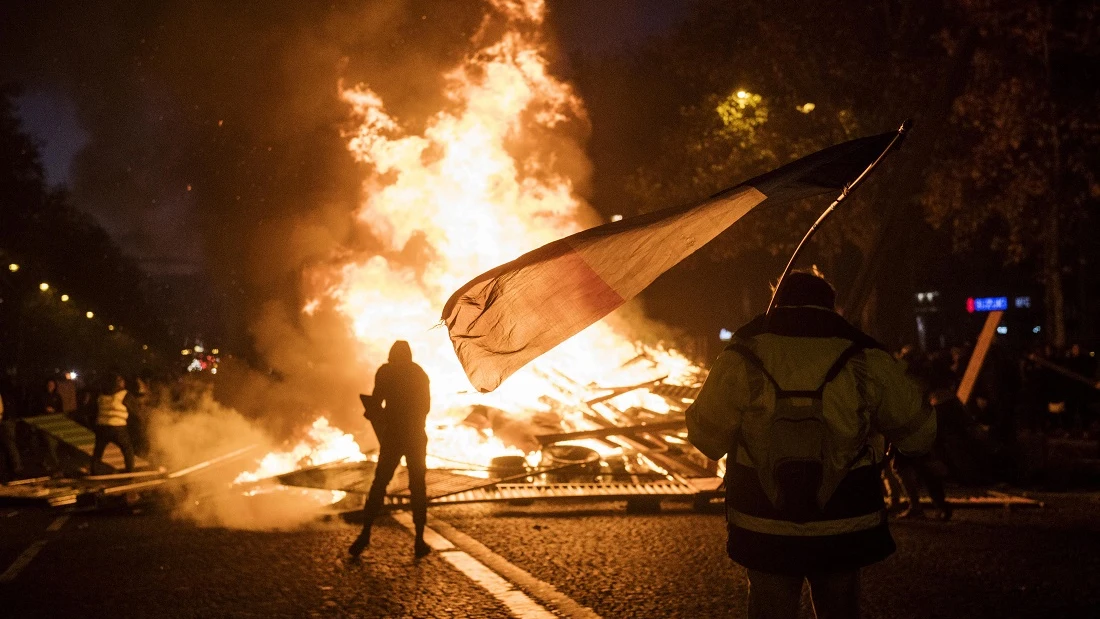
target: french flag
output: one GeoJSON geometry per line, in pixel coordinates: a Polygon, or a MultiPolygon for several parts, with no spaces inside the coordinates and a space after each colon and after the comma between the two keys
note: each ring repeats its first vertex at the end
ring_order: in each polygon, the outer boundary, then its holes
{"type": "Polygon", "coordinates": [[[483,393],[491,391],[518,369],[612,312],[652,283],[657,277],[720,234],[754,208],[785,203],[844,188],[882,154],[897,135],[895,131],[834,145],[716,194],[696,204],[665,209],[594,227],[552,242],[482,274],[455,291],[445,305],[442,316],[458,358],[473,386],[483,393]]]}

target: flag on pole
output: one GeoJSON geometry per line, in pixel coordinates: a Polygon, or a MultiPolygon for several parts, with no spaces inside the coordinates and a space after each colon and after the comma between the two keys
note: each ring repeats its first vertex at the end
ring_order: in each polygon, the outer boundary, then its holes
{"type": "Polygon", "coordinates": [[[751,210],[762,205],[771,206],[843,188],[874,162],[898,134],[891,132],[834,145],[688,206],[669,208],[587,229],[543,246],[476,277],[451,295],[441,314],[458,357],[474,388],[487,393],[522,366],[593,324],[642,291],[660,275],[714,238],[751,210]]]}

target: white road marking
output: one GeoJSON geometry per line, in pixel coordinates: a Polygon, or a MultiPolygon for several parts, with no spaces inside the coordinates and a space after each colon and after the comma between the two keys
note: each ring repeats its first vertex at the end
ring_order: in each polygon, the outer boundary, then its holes
{"type": "Polygon", "coordinates": [[[600,619],[599,615],[590,608],[581,605],[563,593],[559,592],[554,586],[535,577],[521,568],[511,563],[482,544],[477,540],[443,521],[431,517],[430,523],[457,546],[464,550],[510,581],[518,585],[545,604],[551,607],[561,615],[575,619],[600,619]]]}
{"type": "MultiPolygon", "coordinates": [[[[434,551],[446,551],[455,549],[453,544],[435,531],[430,528],[426,527],[424,534],[425,541],[434,551]]],[[[407,512],[395,512],[390,516],[411,531],[415,531],[415,527],[411,515],[407,512]]]]}
{"type": "Polygon", "coordinates": [[[46,544],[46,540],[41,540],[34,543],[21,554],[16,559],[0,577],[0,583],[5,583],[13,581],[23,569],[25,569],[46,544]]]}
{"type": "Polygon", "coordinates": [[[46,531],[51,532],[55,532],[61,529],[71,516],[68,515],[63,515],[58,517],[47,527],[46,531]]]}
{"type": "MultiPolygon", "coordinates": [[[[562,615],[575,619],[600,619],[599,615],[556,590],[552,585],[538,579],[490,550],[479,542],[438,519],[432,518],[430,527],[425,527],[425,541],[446,560],[472,580],[481,586],[505,605],[514,616],[520,619],[548,619],[562,615]],[[516,587],[518,585],[557,611],[557,615],[516,587]]],[[[409,512],[395,512],[390,515],[410,531],[414,531],[414,524],[409,512]]]]}
{"type": "Polygon", "coordinates": [[[442,553],[443,558],[475,582],[481,586],[506,606],[512,615],[520,619],[555,619],[555,615],[551,613],[522,592],[514,588],[512,584],[463,551],[453,550],[442,553]]]}

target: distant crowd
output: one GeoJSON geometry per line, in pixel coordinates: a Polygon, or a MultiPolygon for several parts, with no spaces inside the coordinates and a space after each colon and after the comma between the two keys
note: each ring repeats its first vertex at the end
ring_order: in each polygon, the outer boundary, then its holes
{"type": "Polygon", "coordinates": [[[1100,396],[1097,358],[1094,353],[1075,343],[1062,351],[1046,345],[1027,354],[994,345],[989,351],[967,401],[963,403],[954,398],[963,379],[970,356],[970,350],[955,346],[923,354],[907,346],[895,354],[906,366],[911,377],[920,384],[930,403],[936,404],[939,427],[938,450],[940,458],[950,469],[953,477],[962,481],[1021,481],[1021,444],[1024,440],[1054,438],[1093,440],[1100,438],[1100,396]]]}
{"type": "MultiPolygon", "coordinates": [[[[1082,438],[1095,438],[1100,432],[1100,392],[1095,388],[1100,379],[1095,352],[1086,352],[1080,344],[1073,344],[1062,351],[1048,345],[1037,349],[1030,354],[1022,354],[994,346],[990,349],[966,406],[967,411],[977,423],[987,428],[995,436],[1008,439],[1021,430],[1082,438]],[[1066,370],[1059,373],[1053,366],[1066,370]]],[[[924,354],[906,346],[896,356],[907,365],[910,373],[930,395],[954,392],[962,381],[971,352],[958,346],[924,354]]]]}
{"type": "Polygon", "coordinates": [[[53,434],[37,429],[40,423],[55,423],[62,418],[92,431],[95,437],[93,456],[101,456],[108,443],[117,444],[123,453],[127,468],[132,471],[134,456],[144,456],[148,450],[147,428],[148,414],[154,407],[160,390],[151,388],[154,380],[147,376],[125,377],[115,372],[102,375],[91,375],[86,378],[68,375],[47,378],[39,382],[13,380],[8,376],[0,376],[0,480],[7,481],[21,477],[54,476],[78,473],[91,474],[107,472],[98,466],[100,458],[93,457],[91,468],[85,461],[72,462],[60,453],[58,440],[53,434]]]}

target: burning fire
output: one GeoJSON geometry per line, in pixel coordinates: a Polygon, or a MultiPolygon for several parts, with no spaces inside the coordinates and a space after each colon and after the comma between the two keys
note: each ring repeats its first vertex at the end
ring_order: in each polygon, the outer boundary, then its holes
{"type": "MultiPolygon", "coordinates": [[[[454,462],[486,465],[495,456],[525,454],[534,448],[506,442],[490,428],[467,423],[473,406],[507,413],[508,421],[549,423],[558,432],[596,427],[580,413],[585,401],[603,393],[597,386],[631,385],[666,377],[668,382],[694,382],[698,369],[676,351],[646,347],[618,333],[606,321],[596,324],[521,370],[490,395],[474,392],[458,362],[444,328],[438,325],[441,308],[451,292],[476,275],[536,247],[599,222],[593,210],[577,196],[569,170],[588,168],[580,146],[568,137],[587,123],[582,103],[571,87],[550,74],[539,31],[546,13],[543,0],[488,0],[490,9],[472,43],[477,49],[445,75],[447,106],[430,117],[419,134],[412,134],[387,111],[383,99],[365,83],[342,91],[359,126],[347,136],[351,155],[370,169],[357,219],[382,246],[382,250],[314,268],[305,275],[315,292],[302,309],[306,320],[320,312],[335,311],[345,318],[357,342],[364,373],[383,362],[394,339],[409,340],[415,357],[430,376],[433,403],[428,425],[430,466],[454,466],[454,462]]],[[[616,412],[640,406],[656,413],[668,413],[669,403],[652,393],[637,391],[604,401],[594,409],[611,420],[616,412]]],[[[253,478],[331,457],[313,453],[304,441],[285,454],[270,454],[253,478]]],[[[323,419],[314,424],[313,431],[332,431],[323,419]]],[[[341,441],[341,457],[352,457],[350,446],[341,441]]],[[[329,454],[328,446],[311,448],[329,454]]]]}
{"type": "Polygon", "coordinates": [[[352,436],[332,427],[327,419],[322,417],[315,420],[311,425],[307,435],[286,451],[272,452],[265,455],[255,470],[243,472],[232,482],[236,484],[254,482],[291,472],[300,468],[340,461],[360,462],[367,459],[352,436]]]}

